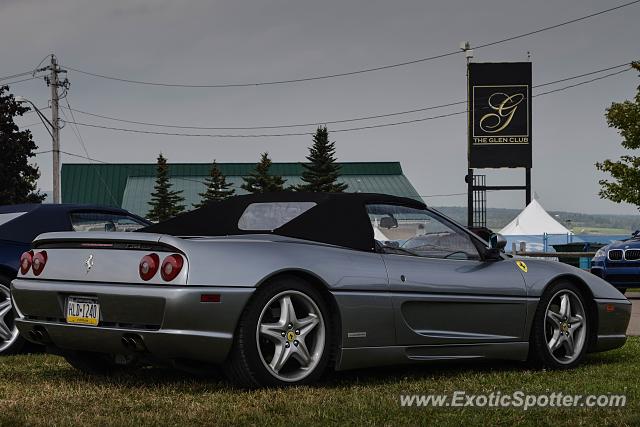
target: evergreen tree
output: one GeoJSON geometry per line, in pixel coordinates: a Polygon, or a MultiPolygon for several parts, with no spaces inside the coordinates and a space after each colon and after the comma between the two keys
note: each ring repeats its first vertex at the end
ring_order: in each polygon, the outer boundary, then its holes
{"type": "Polygon", "coordinates": [[[221,172],[215,160],[214,160],[211,167],[210,174],[206,179],[205,183],[207,187],[206,193],[199,193],[201,200],[199,203],[192,205],[196,208],[200,208],[205,206],[210,202],[223,200],[234,195],[235,190],[231,188],[232,184],[227,182],[225,177],[221,172]]]}
{"type": "Polygon", "coordinates": [[[313,138],[314,144],[309,150],[309,154],[306,158],[309,163],[302,165],[304,169],[301,179],[304,183],[294,187],[295,191],[326,192],[344,192],[348,186],[343,183],[338,183],[337,180],[340,174],[340,166],[336,163],[335,154],[335,142],[330,142],[327,127],[319,127],[316,132],[313,138]]]}
{"type": "MultiPolygon", "coordinates": [[[[640,157],[633,155],[624,155],[618,161],[606,160],[600,163],[596,163],[596,168],[601,171],[609,173],[615,181],[600,180],[601,189],[599,193],[601,198],[611,200],[617,203],[625,202],[635,205],[640,211],[640,157]]],[[[623,139],[621,144],[626,150],[640,150],[640,85],[633,100],[614,103],[606,110],[606,117],[608,125],[618,130],[623,139]]],[[[633,62],[631,67],[640,72],[640,62],[633,62]]]]}
{"type": "Polygon", "coordinates": [[[255,170],[247,177],[243,177],[244,184],[240,187],[251,193],[259,193],[283,191],[284,189],[284,180],[282,177],[275,175],[270,175],[269,172],[272,162],[269,158],[267,151],[261,155],[260,161],[256,166],[255,170]]]}
{"type": "Polygon", "coordinates": [[[151,200],[148,205],[152,206],[147,215],[148,220],[160,222],[170,219],[185,210],[185,206],[180,204],[184,199],[181,195],[182,191],[171,191],[172,184],[169,181],[169,171],[166,159],[161,153],[157,160],[157,166],[156,183],[154,187],[154,191],[151,195],[151,200]]]}
{"type": "Polygon", "coordinates": [[[20,131],[14,120],[14,116],[21,116],[30,109],[15,101],[14,96],[8,93],[9,86],[0,86],[0,205],[26,203],[41,203],[46,197],[37,190],[37,181],[40,176],[38,167],[29,163],[29,158],[34,157],[34,151],[38,148],[32,139],[31,131],[27,130],[20,131]]]}

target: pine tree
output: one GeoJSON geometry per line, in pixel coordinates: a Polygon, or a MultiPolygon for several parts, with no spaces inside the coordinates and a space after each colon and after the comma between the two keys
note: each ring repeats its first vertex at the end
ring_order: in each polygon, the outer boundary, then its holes
{"type": "Polygon", "coordinates": [[[309,150],[309,154],[306,158],[309,163],[302,165],[304,169],[301,179],[304,183],[293,187],[297,191],[324,192],[344,192],[348,186],[343,183],[338,183],[337,180],[340,174],[340,166],[336,163],[335,154],[335,142],[330,142],[327,127],[319,127],[316,132],[313,138],[314,144],[309,150]]]}
{"type": "MultiPolygon", "coordinates": [[[[640,211],[640,156],[629,154],[621,157],[619,161],[606,160],[595,165],[598,170],[611,174],[613,181],[600,180],[601,189],[598,195],[604,199],[608,199],[617,203],[625,202],[635,205],[640,211]]],[[[623,139],[621,144],[623,148],[630,150],[635,154],[640,147],[640,85],[633,100],[614,103],[606,110],[606,117],[608,125],[618,130],[623,139]]],[[[640,62],[633,62],[631,67],[640,72],[640,62]]]]}
{"type": "Polygon", "coordinates": [[[15,101],[14,96],[8,93],[9,86],[0,86],[0,205],[26,203],[41,203],[46,197],[37,190],[37,181],[40,176],[38,167],[29,163],[29,158],[34,157],[34,151],[38,148],[34,142],[30,130],[20,131],[14,120],[14,116],[21,116],[30,109],[15,101]]]}
{"type": "Polygon", "coordinates": [[[167,220],[175,216],[184,210],[186,206],[179,204],[185,200],[181,195],[182,191],[171,191],[172,184],[169,181],[169,171],[166,159],[161,153],[157,160],[157,166],[156,183],[154,187],[154,191],[151,195],[151,200],[149,204],[151,207],[146,217],[150,220],[160,222],[167,220]]]}
{"type": "Polygon", "coordinates": [[[282,177],[275,175],[270,175],[269,172],[272,162],[269,158],[267,151],[261,155],[260,161],[256,166],[255,170],[247,177],[243,177],[244,184],[240,187],[251,193],[259,193],[283,191],[284,189],[284,180],[282,177]]]}
{"type": "Polygon", "coordinates": [[[231,188],[232,184],[227,182],[225,177],[221,172],[215,160],[214,160],[211,167],[210,174],[206,179],[205,183],[208,189],[203,193],[199,193],[201,200],[199,203],[192,205],[196,208],[200,208],[205,206],[210,202],[223,200],[234,195],[235,190],[231,188]]]}

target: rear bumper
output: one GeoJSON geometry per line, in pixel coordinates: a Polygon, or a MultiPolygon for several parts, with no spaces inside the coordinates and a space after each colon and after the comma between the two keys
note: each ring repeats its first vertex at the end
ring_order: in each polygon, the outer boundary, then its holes
{"type": "Polygon", "coordinates": [[[255,288],[224,287],[150,286],[97,283],[86,283],[19,279],[12,282],[12,294],[18,314],[16,322],[22,336],[35,342],[31,332],[37,330],[44,332],[51,345],[59,348],[117,354],[122,354],[134,351],[123,346],[123,336],[136,336],[142,343],[142,351],[157,359],[188,359],[214,363],[222,362],[226,357],[232,345],[234,331],[241,313],[255,288]],[[66,301],[69,296],[95,297],[100,305],[100,322],[98,326],[84,326],[67,324],[65,319],[66,301]],[[201,302],[202,294],[220,294],[220,302],[201,302]]]}
{"type": "Polygon", "coordinates": [[[632,304],[627,300],[595,299],[598,321],[597,336],[595,344],[590,351],[604,351],[622,347],[625,343],[627,338],[626,333],[630,319],[631,314],[632,304]]]}

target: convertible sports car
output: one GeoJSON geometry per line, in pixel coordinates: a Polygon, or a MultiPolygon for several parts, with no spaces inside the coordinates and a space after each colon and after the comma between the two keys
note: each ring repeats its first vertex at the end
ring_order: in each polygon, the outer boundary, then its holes
{"type": "Polygon", "coordinates": [[[118,366],[173,362],[178,368],[205,363],[222,364],[230,378],[246,387],[308,383],[317,380],[329,367],[337,370],[445,359],[496,358],[533,361],[550,368],[570,368],[579,363],[587,351],[601,351],[623,346],[631,308],[629,301],[606,281],[580,270],[557,262],[512,260],[500,252],[501,240],[496,236],[489,245],[457,224],[415,200],[377,194],[333,194],[288,192],[233,197],[134,233],[47,233],[34,240],[34,251],[23,254],[20,273],[11,290],[18,313],[17,326],[26,338],[60,353],[75,367],[86,372],[110,372],[118,366]]]}
{"type": "Polygon", "coordinates": [[[41,233],[57,231],[130,231],[150,225],[150,222],[121,209],[95,206],[66,204],[21,204],[0,206],[0,354],[13,354],[19,352],[24,344],[24,340],[19,337],[18,330],[14,323],[15,312],[12,308],[9,290],[11,280],[15,278],[20,268],[20,257],[22,253],[31,249],[31,242],[41,233]]]}

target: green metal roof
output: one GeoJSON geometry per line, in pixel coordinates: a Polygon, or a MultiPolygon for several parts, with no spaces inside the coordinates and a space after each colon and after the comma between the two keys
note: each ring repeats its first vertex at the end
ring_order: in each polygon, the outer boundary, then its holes
{"type": "MultiPolygon", "coordinates": [[[[61,179],[62,202],[67,203],[94,204],[121,207],[144,217],[149,209],[148,203],[155,182],[156,164],[91,164],[69,163],[62,165],[61,179]]],[[[339,181],[347,183],[349,192],[374,192],[414,198],[420,200],[420,196],[403,173],[399,162],[341,162],[341,174],[339,181]]],[[[199,201],[198,193],[205,191],[204,178],[209,175],[210,163],[169,164],[170,180],[175,190],[182,190],[187,209],[199,201]]],[[[220,170],[234,186],[237,195],[246,193],[240,187],[243,182],[242,177],[248,175],[255,167],[255,163],[219,163],[220,170]]],[[[286,185],[294,185],[301,182],[300,177],[304,167],[299,163],[274,163],[269,172],[282,176],[286,181],[286,185]]]]}

